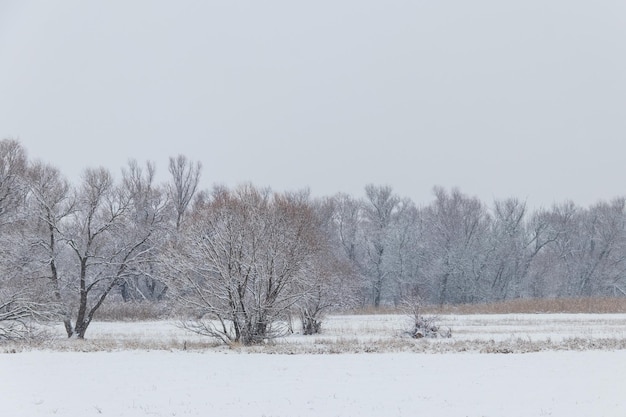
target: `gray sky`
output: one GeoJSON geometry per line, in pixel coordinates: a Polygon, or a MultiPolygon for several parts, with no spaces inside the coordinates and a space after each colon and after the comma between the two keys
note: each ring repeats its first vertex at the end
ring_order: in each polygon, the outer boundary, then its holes
{"type": "Polygon", "coordinates": [[[620,0],[431,1],[135,1],[0,1],[0,137],[19,138],[32,156],[56,165],[74,182],[84,167],[102,165],[116,171],[130,158],[154,161],[165,178],[168,157],[181,153],[203,162],[204,187],[248,181],[280,190],[310,187],[314,195],[329,195],[341,191],[360,196],[366,183],[388,184],[420,205],[432,200],[432,186],[456,187],[489,203],[495,198],[518,197],[537,207],[571,199],[581,206],[626,194],[626,4],[620,0]]]}

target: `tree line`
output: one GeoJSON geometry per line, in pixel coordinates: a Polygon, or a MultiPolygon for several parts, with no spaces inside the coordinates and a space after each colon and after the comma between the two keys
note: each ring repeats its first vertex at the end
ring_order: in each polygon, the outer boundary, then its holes
{"type": "Polygon", "coordinates": [[[434,200],[424,207],[396,194],[390,186],[367,185],[363,197],[341,194],[315,199],[305,190],[279,193],[247,183],[233,189],[217,186],[212,190],[199,190],[202,165],[183,156],[169,158],[169,180],[156,183],[153,163],[142,165],[131,159],[118,178],[105,168],[87,168],[78,184],[71,184],[57,168],[40,161],[31,161],[18,140],[0,140],[0,339],[21,335],[32,318],[63,321],[68,337],[82,338],[104,302],[168,303],[175,312],[198,319],[187,323],[190,329],[230,342],[255,343],[287,332],[292,315],[298,317],[304,334],[319,332],[323,315],[329,311],[359,307],[395,305],[415,296],[429,304],[474,303],[536,297],[623,296],[625,292],[626,226],[626,199],[619,198],[584,208],[568,202],[530,212],[524,202],[514,198],[496,201],[489,205],[456,189],[434,188],[434,200]]]}

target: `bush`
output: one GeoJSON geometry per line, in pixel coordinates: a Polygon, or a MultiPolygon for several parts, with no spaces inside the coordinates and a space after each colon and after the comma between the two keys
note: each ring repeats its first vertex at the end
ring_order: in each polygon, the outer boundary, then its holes
{"type": "Polygon", "coordinates": [[[416,339],[423,338],[451,338],[451,329],[447,327],[437,325],[437,320],[436,316],[423,316],[421,313],[421,299],[417,296],[407,298],[403,302],[404,308],[411,321],[411,327],[407,332],[411,337],[416,339]]]}

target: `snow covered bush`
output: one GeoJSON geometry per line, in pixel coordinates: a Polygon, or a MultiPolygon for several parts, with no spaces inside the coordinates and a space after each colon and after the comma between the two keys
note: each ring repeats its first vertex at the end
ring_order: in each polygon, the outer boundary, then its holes
{"type": "Polygon", "coordinates": [[[403,303],[405,309],[411,321],[411,327],[407,332],[409,336],[416,339],[425,338],[450,338],[452,334],[450,327],[441,326],[437,324],[437,318],[434,316],[425,316],[421,314],[421,301],[418,295],[406,297],[403,303]]]}
{"type": "Polygon", "coordinates": [[[310,291],[321,251],[321,236],[314,214],[308,200],[308,193],[280,194],[248,185],[232,190],[216,188],[210,200],[197,206],[185,226],[172,244],[171,255],[167,261],[169,270],[167,283],[179,308],[188,313],[195,314],[202,319],[186,323],[186,327],[195,332],[217,338],[228,344],[238,343],[249,345],[285,335],[290,312],[310,291]]]}

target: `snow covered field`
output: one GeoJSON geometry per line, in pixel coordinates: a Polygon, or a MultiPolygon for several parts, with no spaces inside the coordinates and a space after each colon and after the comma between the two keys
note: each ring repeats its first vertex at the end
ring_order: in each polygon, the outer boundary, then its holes
{"type": "Polygon", "coordinates": [[[200,353],[196,352],[91,352],[30,352],[0,355],[0,415],[13,417],[58,416],[75,417],[98,416],[316,416],[495,416],[568,416],[625,416],[626,402],[623,391],[626,372],[626,351],[546,352],[528,354],[494,355],[463,353],[437,355],[404,353],[325,355],[285,355],[200,353]]]}
{"type": "MultiPolygon", "coordinates": [[[[410,351],[415,352],[480,351],[493,345],[515,351],[530,352],[549,349],[582,350],[592,348],[605,348],[626,347],[626,314],[519,314],[497,315],[459,315],[439,316],[437,323],[452,329],[452,339],[412,340],[402,333],[409,329],[411,323],[408,317],[403,315],[383,314],[379,315],[337,315],[328,317],[323,323],[323,333],[315,336],[305,336],[298,334],[297,322],[294,327],[295,333],[287,337],[275,340],[268,346],[247,350],[277,353],[342,353],[410,351]]],[[[87,333],[87,340],[81,350],[158,349],[177,350],[187,348],[191,350],[206,349],[215,344],[212,340],[183,330],[173,321],[153,321],[149,322],[93,322],[87,333]]],[[[54,343],[54,349],[75,350],[76,341],[65,341],[63,327],[59,325],[50,330],[59,337],[54,343]]]]}
{"type": "MultiPolygon", "coordinates": [[[[452,328],[453,339],[415,340],[400,336],[407,323],[405,317],[396,315],[352,316],[332,316],[326,321],[323,336],[306,337],[296,334],[270,345],[256,349],[232,349],[216,347],[168,322],[112,323],[93,323],[88,332],[88,342],[59,340],[52,344],[11,354],[0,354],[0,416],[232,416],[508,416],[626,416],[626,398],[623,393],[626,370],[626,350],[611,350],[606,341],[623,341],[626,330],[626,315],[558,315],[504,315],[442,316],[439,322],[452,328]],[[515,340],[529,340],[542,346],[542,351],[534,353],[486,354],[478,352],[491,350],[473,349],[471,342],[504,343],[515,340]],[[320,355],[302,354],[266,354],[280,352],[350,352],[353,346],[381,345],[385,353],[320,355]],[[558,343],[573,338],[594,342],[593,350],[563,351],[558,343]],[[413,354],[409,346],[450,345],[458,346],[441,354],[413,354]],[[340,348],[315,350],[311,346],[340,348]],[[544,344],[556,340],[557,345],[544,344]]],[[[52,329],[61,336],[61,327],[52,329]]]]}
{"type": "MultiPolygon", "coordinates": [[[[578,337],[598,339],[603,338],[626,338],[626,314],[494,314],[492,315],[447,315],[437,317],[437,323],[452,329],[453,339],[458,340],[494,340],[499,341],[515,338],[521,338],[535,340],[559,340],[578,337]]],[[[330,316],[325,323],[326,333],[337,336],[349,334],[356,337],[395,337],[398,333],[410,326],[410,319],[402,315],[379,315],[363,316],[356,315],[352,316],[330,316]]]]}

